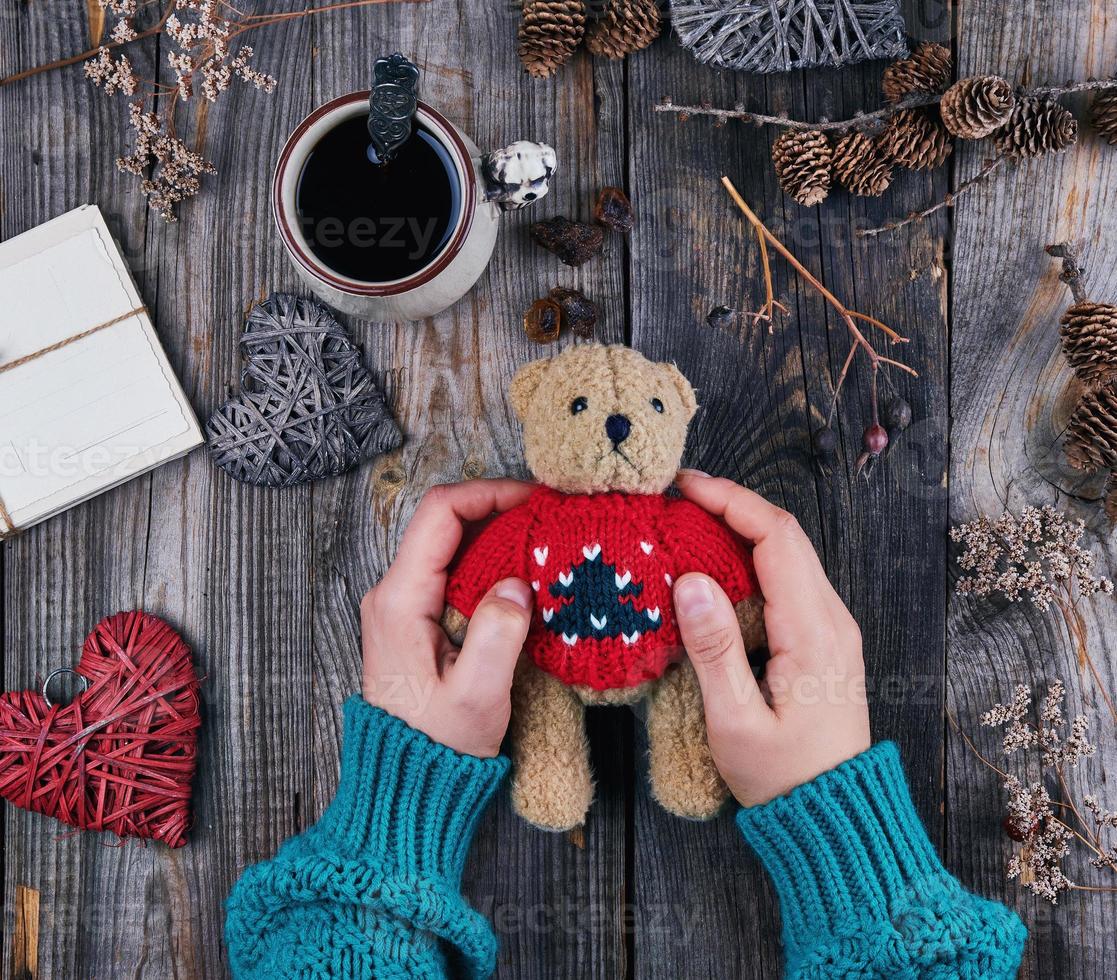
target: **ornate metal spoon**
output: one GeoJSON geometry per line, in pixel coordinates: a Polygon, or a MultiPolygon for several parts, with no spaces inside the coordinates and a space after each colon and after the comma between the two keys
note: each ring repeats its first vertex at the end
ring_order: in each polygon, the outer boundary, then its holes
{"type": "Polygon", "coordinates": [[[419,75],[419,68],[401,53],[397,53],[377,59],[374,65],[374,80],[370,98],[368,129],[371,141],[368,153],[370,160],[377,164],[386,163],[392,156],[411,136],[413,117],[417,107],[419,75]]]}

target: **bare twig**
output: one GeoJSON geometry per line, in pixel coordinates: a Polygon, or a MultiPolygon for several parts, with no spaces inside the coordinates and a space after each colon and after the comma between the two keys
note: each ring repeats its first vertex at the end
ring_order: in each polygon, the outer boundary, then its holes
{"type": "MultiPolygon", "coordinates": [[[[918,378],[918,373],[906,364],[881,356],[869,342],[856,324],[853,315],[837,297],[824,286],[764,224],[744,200],[728,177],[722,176],[722,182],[734,202],[744,214],[758,235],[767,240],[826,301],[838,312],[854,341],[866,354],[875,369],[882,364],[896,367],[918,378]]],[[[893,342],[903,342],[908,339],[885,327],[893,338],[893,342]]],[[[875,324],[884,327],[879,321],[871,320],[875,324]]]]}
{"type": "MultiPolygon", "coordinates": [[[[79,53],[26,69],[0,78],[0,88],[47,72],[81,63],[97,56],[102,49],[114,50],[157,35],[162,32],[166,22],[176,8],[173,3],[168,5],[159,22],[154,26],[125,41],[109,41],[79,53]]],[[[250,22],[248,29],[267,26],[285,21],[352,8],[390,3],[424,3],[430,0],[348,0],[348,1],[279,14],[267,14],[247,15],[245,20],[250,22]]]]}
{"type": "Polygon", "coordinates": [[[1062,260],[1062,271],[1060,278],[1071,290],[1075,303],[1081,303],[1087,300],[1085,285],[1085,267],[1081,265],[1081,243],[1065,242],[1047,245],[1045,251],[1051,256],[1062,260]]]}
{"type": "Polygon", "coordinates": [[[759,126],[771,125],[793,130],[826,131],[839,132],[859,128],[867,128],[883,121],[902,109],[914,108],[938,103],[942,96],[929,94],[919,94],[910,96],[899,102],[868,113],[861,113],[848,120],[810,122],[794,120],[782,115],[772,115],[747,111],[741,104],[731,109],[716,108],[711,105],[677,105],[668,97],[653,107],[656,113],[679,113],[682,117],[699,116],[710,116],[722,123],[734,119],[759,126]]]}
{"type": "Polygon", "coordinates": [[[1065,596],[1057,594],[1054,600],[1062,615],[1070,638],[1074,646],[1080,668],[1088,669],[1115,725],[1117,725],[1117,706],[1108,691],[1105,682],[1101,676],[1089,650],[1086,626],[1075,595],[1068,586],[1065,596]]]}
{"type": "MultiPolygon", "coordinates": [[[[824,119],[816,122],[794,120],[782,115],[772,115],[747,111],[741,104],[731,108],[718,108],[708,104],[692,105],[678,105],[669,96],[653,107],[656,113],[676,113],[683,117],[710,116],[723,122],[733,119],[759,126],[771,125],[787,129],[840,132],[854,129],[869,128],[884,121],[902,110],[938,104],[942,98],[942,93],[912,95],[902,100],[871,112],[861,112],[849,119],[833,121],[824,119]]],[[[1080,92],[1110,89],[1117,89],[1117,78],[1070,82],[1057,86],[1049,86],[1019,90],[1020,97],[1043,97],[1052,98],[1080,92]]]]}
{"type": "Polygon", "coordinates": [[[1000,156],[988,160],[977,174],[963,182],[956,190],[950,193],[940,202],[923,210],[912,212],[903,219],[890,222],[878,227],[856,230],[856,236],[860,238],[879,236],[925,219],[938,211],[955,206],[958,198],[969,190],[989,179],[1007,161],[1008,157],[1000,156]]]}

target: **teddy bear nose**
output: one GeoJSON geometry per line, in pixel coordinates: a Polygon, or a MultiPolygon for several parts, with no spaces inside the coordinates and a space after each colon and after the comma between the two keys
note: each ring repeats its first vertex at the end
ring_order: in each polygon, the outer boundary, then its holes
{"type": "Polygon", "coordinates": [[[630,420],[625,415],[615,414],[609,416],[606,420],[605,427],[608,438],[616,445],[622,442],[629,436],[631,429],[631,425],[630,420]]]}

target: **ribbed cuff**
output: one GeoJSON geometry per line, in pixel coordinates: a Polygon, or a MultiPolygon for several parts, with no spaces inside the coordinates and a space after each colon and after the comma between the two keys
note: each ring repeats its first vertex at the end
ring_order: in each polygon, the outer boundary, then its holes
{"type": "Polygon", "coordinates": [[[961,888],[944,869],[915,810],[895,743],[882,743],[767,804],[741,810],[737,818],[738,826],[770,874],[780,897],[784,936],[789,963],[797,959],[799,953],[816,945],[820,937],[847,935],[855,924],[867,920],[890,921],[893,911],[961,888]]]}
{"type": "Polygon", "coordinates": [[[442,878],[456,887],[480,816],[507,773],[511,763],[504,757],[484,759],[457,753],[354,694],[344,704],[344,730],[340,782],[334,799],[312,833],[320,839],[325,836],[341,856],[373,860],[382,870],[442,878]]]}

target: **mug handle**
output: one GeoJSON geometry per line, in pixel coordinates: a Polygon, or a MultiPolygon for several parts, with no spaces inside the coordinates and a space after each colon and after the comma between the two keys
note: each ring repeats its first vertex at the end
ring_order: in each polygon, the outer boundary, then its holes
{"type": "Polygon", "coordinates": [[[494,203],[503,211],[520,210],[548,194],[550,180],[557,170],[557,157],[554,149],[546,144],[522,140],[485,154],[481,159],[481,168],[485,201],[494,203]]]}

